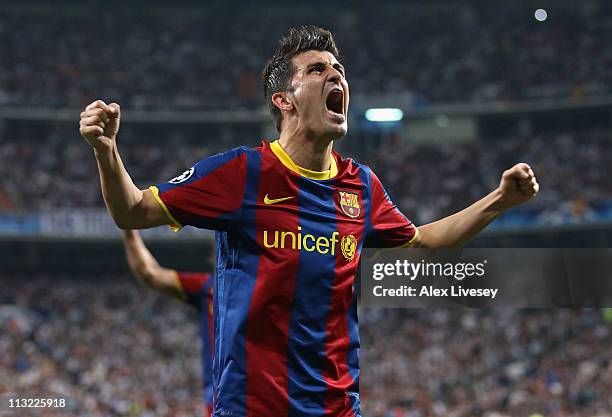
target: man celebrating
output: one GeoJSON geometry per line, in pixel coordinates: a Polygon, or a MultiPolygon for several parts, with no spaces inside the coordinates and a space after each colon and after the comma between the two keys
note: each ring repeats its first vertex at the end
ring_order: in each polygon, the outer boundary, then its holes
{"type": "Polygon", "coordinates": [[[123,230],[122,235],[126,256],[131,271],[142,282],[158,291],[172,296],[192,305],[199,311],[200,319],[200,336],[202,340],[202,377],[204,400],[204,409],[203,416],[208,417],[212,408],[212,362],[214,346],[213,323],[213,286],[214,278],[212,273],[198,272],[181,272],[161,266],[145,245],[139,233],[134,230],[123,230]]]}
{"type": "Polygon", "coordinates": [[[525,202],[537,193],[539,186],[528,164],[519,164],[503,173],[499,188],[459,213],[417,228],[392,203],[378,179],[369,168],[332,151],[333,142],[346,134],[349,91],[345,71],[330,32],[313,26],[291,29],[263,70],[264,93],[281,138],[253,149],[242,147],[205,159],[170,181],[141,191],[134,185],[122,163],[116,142],[120,116],[119,105],[95,101],[81,114],[80,133],[93,148],[99,168],[102,191],[109,212],[120,228],[145,228],[168,224],[177,230],[186,225],[217,230],[218,260],[215,293],[214,415],[220,417],[359,416],[359,340],[354,279],[362,246],[382,247],[415,246],[435,248],[462,245],[510,207],[525,202]]]}

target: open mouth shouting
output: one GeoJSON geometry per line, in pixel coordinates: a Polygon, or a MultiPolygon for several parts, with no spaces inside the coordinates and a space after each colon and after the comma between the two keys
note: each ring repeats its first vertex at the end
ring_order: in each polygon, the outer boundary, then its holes
{"type": "Polygon", "coordinates": [[[328,92],[325,103],[327,111],[331,118],[341,123],[345,121],[346,116],[345,114],[344,95],[344,91],[338,87],[334,87],[328,92]]]}

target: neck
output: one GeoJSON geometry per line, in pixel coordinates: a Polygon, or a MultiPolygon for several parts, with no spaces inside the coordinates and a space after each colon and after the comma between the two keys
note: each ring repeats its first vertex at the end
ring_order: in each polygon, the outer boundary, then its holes
{"type": "Polygon", "coordinates": [[[284,150],[295,164],[303,168],[314,171],[324,171],[329,170],[331,166],[332,156],[333,140],[297,134],[292,134],[283,128],[279,140],[280,144],[284,150]]]}

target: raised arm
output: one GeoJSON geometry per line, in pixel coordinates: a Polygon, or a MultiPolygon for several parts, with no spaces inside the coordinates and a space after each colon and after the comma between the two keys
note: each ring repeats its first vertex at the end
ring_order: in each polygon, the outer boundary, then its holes
{"type": "Polygon", "coordinates": [[[539,185],[530,166],[524,163],[520,163],[503,173],[499,187],[483,198],[460,212],[432,223],[419,227],[419,235],[415,246],[431,248],[458,247],[462,246],[495,219],[510,208],[523,203],[535,196],[539,190],[539,185]]]}
{"type": "Polygon", "coordinates": [[[122,233],[125,250],[128,263],[133,274],[143,282],[153,288],[181,299],[185,297],[184,293],[175,270],[162,267],[146,247],[139,233],[133,230],[124,230],[122,233]]]}
{"type": "Polygon", "coordinates": [[[141,190],[136,187],[126,170],[120,157],[117,145],[117,135],[120,123],[120,106],[115,103],[107,104],[100,100],[96,100],[85,108],[80,117],[80,134],[93,148],[99,171],[101,187],[105,203],[108,211],[118,226],[123,229],[140,229],[169,224],[170,222],[150,190],[141,190]]]}

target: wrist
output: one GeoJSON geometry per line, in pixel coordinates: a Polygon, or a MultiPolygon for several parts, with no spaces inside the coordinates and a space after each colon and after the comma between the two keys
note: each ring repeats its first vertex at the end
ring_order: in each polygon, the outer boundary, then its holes
{"type": "Polygon", "coordinates": [[[496,215],[500,215],[513,206],[507,200],[504,193],[500,187],[498,187],[490,194],[491,198],[491,204],[490,206],[492,211],[496,212],[496,215]]]}
{"type": "Polygon", "coordinates": [[[112,143],[100,143],[92,146],[94,153],[95,157],[98,159],[107,159],[112,156],[115,150],[115,146],[113,141],[112,143]]]}

